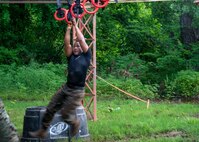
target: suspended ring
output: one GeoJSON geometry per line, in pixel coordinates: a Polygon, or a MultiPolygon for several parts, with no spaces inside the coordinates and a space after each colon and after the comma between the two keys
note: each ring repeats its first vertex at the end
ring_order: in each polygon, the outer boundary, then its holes
{"type": "Polygon", "coordinates": [[[97,12],[99,8],[95,6],[93,7],[95,7],[94,11],[88,11],[85,6],[85,5],[88,0],[83,0],[83,8],[85,12],[89,14],[93,14],[97,12]]]}
{"type": "Polygon", "coordinates": [[[65,20],[68,24],[72,24],[72,22],[68,20],[68,14],[70,11],[68,9],[66,15],[65,20]]]}
{"type": "MultiPolygon", "coordinates": [[[[84,10],[83,13],[79,15],[78,15],[73,12],[73,8],[75,7],[76,3],[73,3],[71,6],[70,11],[72,16],[76,18],[82,18],[86,13],[84,10]]],[[[83,8],[84,7],[82,3],[80,3],[80,6],[83,8]]]]}
{"type": "Polygon", "coordinates": [[[102,6],[101,4],[100,4],[95,3],[95,0],[91,0],[91,2],[95,7],[99,8],[103,8],[108,5],[109,1],[110,0],[100,0],[101,3],[103,2],[102,6]]]}
{"type": "Polygon", "coordinates": [[[62,11],[64,11],[64,17],[59,18],[57,15],[58,14],[58,10],[56,10],[56,12],[54,14],[54,18],[59,21],[65,20],[66,14],[67,16],[67,10],[65,8],[61,8],[62,11]]]}

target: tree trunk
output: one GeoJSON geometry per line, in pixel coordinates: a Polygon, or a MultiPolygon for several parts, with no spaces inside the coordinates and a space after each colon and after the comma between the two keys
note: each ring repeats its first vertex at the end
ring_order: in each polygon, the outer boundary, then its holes
{"type": "Polygon", "coordinates": [[[192,26],[192,22],[193,18],[189,13],[186,13],[182,14],[180,18],[181,32],[181,39],[182,43],[187,44],[189,44],[195,42],[199,40],[199,29],[194,29],[192,26]]]}

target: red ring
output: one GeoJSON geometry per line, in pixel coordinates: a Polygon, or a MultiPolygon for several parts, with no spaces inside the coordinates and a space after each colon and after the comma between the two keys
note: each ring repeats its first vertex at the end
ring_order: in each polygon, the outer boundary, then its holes
{"type": "Polygon", "coordinates": [[[103,2],[105,2],[103,5],[97,4],[96,5],[95,0],[91,0],[91,2],[95,7],[99,8],[103,8],[108,5],[109,1],[110,0],[103,0],[103,2]]]}
{"type": "Polygon", "coordinates": [[[85,12],[89,14],[93,14],[97,12],[99,8],[94,6],[95,8],[95,10],[93,11],[88,11],[85,6],[85,5],[88,0],[83,0],[83,8],[85,12]]]}
{"type": "Polygon", "coordinates": [[[69,10],[68,9],[66,15],[65,20],[68,24],[72,24],[72,22],[68,20],[68,14],[69,10]]]}
{"type": "MultiPolygon", "coordinates": [[[[76,18],[81,18],[86,14],[85,10],[82,14],[78,15],[74,14],[73,9],[76,4],[77,3],[73,3],[71,6],[70,11],[72,16],[76,18]]],[[[80,3],[81,7],[84,7],[82,3],[80,3]]]]}
{"type": "Polygon", "coordinates": [[[67,10],[64,8],[62,8],[60,9],[64,11],[64,17],[60,18],[57,16],[58,12],[58,10],[56,10],[56,12],[54,14],[54,18],[59,21],[60,21],[64,20],[67,14],[67,10]]]}

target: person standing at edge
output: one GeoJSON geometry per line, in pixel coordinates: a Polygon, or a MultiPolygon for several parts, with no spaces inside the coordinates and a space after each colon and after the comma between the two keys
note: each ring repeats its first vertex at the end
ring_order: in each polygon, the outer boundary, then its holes
{"type": "Polygon", "coordinates": [[[5,110],[3,102],[0,97],[0,142],[19,142],[19,138],[15,127],[12,122],[11,122],[6,110],[5,110]]]}
{"type": "Polygon", "coordinates": [[[68,62],[68,72],[67,81],[54,95],[48,105],[46,111],[42,120],[42,127],[38,130],[34,132],[29,132],[29,134],[33,137],[41,138],[45,138],[47,135],[47,130],[56,112],[60,110],[63,120],[70,125],[71,125],[71,136],[75,136],[78,132],[80,125],[80,121],[76,116],[76,108],[81,105],[81,101],[83,100],[84,96],[84,89],[87,71],[90,65],[91,55],[91,51],[88,46],[83,35],[78,27],[74,18],[72,20],[72,25],[68,25],[66,31],[64,41],[64,46],[65,54],[67,58],[68,62]],[[70,34],[72,26],[74,26],[77,38],[72,47],[70,43],[70,34]]]}

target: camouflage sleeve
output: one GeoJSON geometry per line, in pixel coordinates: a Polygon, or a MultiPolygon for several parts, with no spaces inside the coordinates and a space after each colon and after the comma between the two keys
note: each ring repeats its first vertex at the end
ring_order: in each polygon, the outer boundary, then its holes
{"type": "Polygon", "coordinates": [[[8,115],[4,107],[3,101],[0,98],[0,142],[19,142],[19,140],[15,126],[14,126],[10,120],[8,115]]]}

